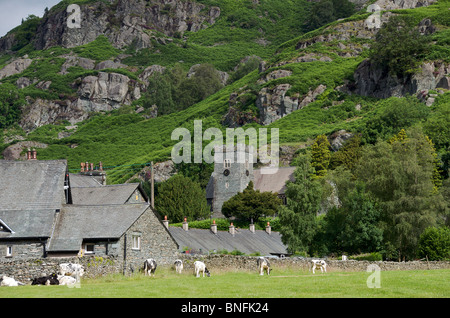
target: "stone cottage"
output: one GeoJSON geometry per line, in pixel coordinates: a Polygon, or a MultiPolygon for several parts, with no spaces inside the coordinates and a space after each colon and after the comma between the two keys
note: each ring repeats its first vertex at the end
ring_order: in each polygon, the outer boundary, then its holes
{"type": "Polygon", "coordinates": [[[123,272],[132,271],[142,266],[144,259],[151,257],[155,258],[159,264],[171,263],[177,254],[178,246],[158,216],[153,210],[139,184],[133,184],[109,186],[102,186],[86,179],[74,178],[74,184],[72,188],[66,160],[39,161],[41,160],[11,161],[0,160],[0,260],[42,258],[68,256],[110,256],[122,264],[123,272]]]}

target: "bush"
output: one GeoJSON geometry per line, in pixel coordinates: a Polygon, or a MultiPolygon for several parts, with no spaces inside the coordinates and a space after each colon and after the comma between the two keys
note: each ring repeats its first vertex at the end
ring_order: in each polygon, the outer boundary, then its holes
{"type": "Polygon", "coordinates": [[[430,227],[425,229],[419,239],[418,249],[418,253],[419,257],[426,257],[430,260],[434,261],[437,260],[446,260],[450,259],[450,229],[447,227],[436,228],[434,227],[430,227]]]}

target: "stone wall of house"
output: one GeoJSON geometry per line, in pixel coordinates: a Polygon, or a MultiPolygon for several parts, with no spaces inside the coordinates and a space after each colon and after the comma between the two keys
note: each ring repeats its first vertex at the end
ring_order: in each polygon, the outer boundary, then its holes
{"type": "MultiPolygon", "coordinates": [[[[130,228],[126,233],[119,241],[120,246],[126,245],[126,263],[125,265],[126,271],[131,273],[142,268],[145,259],[154,258],[158,265],[165,265],[172,264],[178,256],[178,248],[177,244],[170,235],[166,228],[151,209],[148,209],[130,228]],[[140,249],[133,249],[133,236],[137,236],[140,237],[140,249]]],[[[118,256],[123,258],[123,254],[118,256]]]]}
{"type": "Polygon", "coordinates": [[[2,241],[0,244],[0,260],[10,258],[7,255],[7,249],[10,245],[12,248],[12,257],[15,259],[21,259],[38,258],[43,256],[44,252],[44,245],[46,242],[27,241],[15,242],[7,242],[2,241]]]}

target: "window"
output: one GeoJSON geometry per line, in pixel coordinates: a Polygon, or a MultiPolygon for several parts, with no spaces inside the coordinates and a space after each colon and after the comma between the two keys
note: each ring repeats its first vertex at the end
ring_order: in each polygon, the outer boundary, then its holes
{"type": "Polygon", "coordinates": [[[133,234],[135,235],[132,235],[132,249],[136,250],[140,250],[140,238],[141,236],[137,234],[133,234]]]}
{"type": "Polygon", "coordinates": [[[6,249],[6,257],[12,257],[12,246],[7,246],[6,249]]]}
{"type": "Polygon", "coordinates": [[[92,243],[86,243],[85,246],[85,254],[94,254],[94,249],[95,245],[92,243]]]}
{"type": "Polygon", "coordinates": [[[230,168],[231,166],[231,160],[229,159],[225,159],[224,162],[224,168],[230,168]]]}

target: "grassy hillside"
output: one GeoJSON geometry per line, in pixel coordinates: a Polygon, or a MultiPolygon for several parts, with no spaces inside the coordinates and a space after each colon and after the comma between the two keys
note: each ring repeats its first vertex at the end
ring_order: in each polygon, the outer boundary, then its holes
{"type": "MultiPolygon", "coordinates": [[[[140,106],[140,101],[128,107],[107,113],[94,114],[91,118],[78,124],[78,129],[69,137],[57,139],[57,133],[66,130],[67,122],[41,127],[27,135],[17,127],[3,131],[4,136],[22,135],[25,139],[47,143],[49,147],[38,151],[39,159],[67,159],[71,170],[76,171],[80,162],[103,162],[104,166],[110,168],[108,183],[123,183],[150,161],[163,161],[169,159],[172,146],[178,141],[171,141],[171,133],[175,128],[185,127],[193,132],[193,120],[202,119],[204,128],[215,127],[225,130],[220,121],[228,109],[230,95],[246,87],[254,94],[264,87],[273,87],[282,83],[292,84],[288,94],[303,96],[320,84],[326,85],[327,89],[315,102],[271,124],[266,128],[280,128],[280,143],[293,145],[306,144],[320,134],[328,135],[340,129],[356,132],[363,132],[367,122],[376,117],[391,105],[393,99],[381,100],[336,92],[336,87],[350,81],[357,66],[367,56],[371,40],[352,37],[345,41],[318,42],[303,49],[296,49],[298,41],[305,41],[321,34],[334,34],[341,23],[364,20],[369,14],[363,12],[305,34],[302,29],[310,4],[304,0],[261,0],[257,6],[246,0],[197,0],[204,4],[221,6],[221,15],[215,24],[195,33],[186,32],[183,39],[174,37],[171,43],[165,45],[156,43],[154,48],[135,51],[130,47],[121,51],[114,48],[105,37],[100,37],[92,43],[72,49],[55,47],[42,51],[35,51],[29,44],[15,53],[17,57],[26,53],[35,61],[24,73],[5,78],[2,83],[14,84],[20,76],[34,75],[40,81],[52,80],[51,88],[46,91],[37,89],[32,85],[20,91],[23,96],[38,97],[48,99],[69,98],[75,96],[76,90],[69,84],[81,77],[98,74],[97,71],[71,67],[67,75],[58,74],[64,59],[59,56],[70,52],[99,61],[115,57],[124,52],[131,55],[121,61],[129,68],[118,70],[102,70],[108,72],[119,72],[135,79],[146,66],[156,64],[171,67],[180,62],[184,70],[197,63],[210,63],[221,71],[231,71],[244,56],[257,55],[264,59],[269,67],[261,74],[256,70],[200,102],[182,111],[147,120],[134,112],[134,107],[140,106]],[[259,84],[258,79],[277,69],[293,71],[291,76],[259,84]],[[307,54],[313,54],[330,57],[331,61],[296,62],[296,58],[307,54]],[[358,49],[358,54],[346,55],[353,49],[358,49]]],[[[438,30],[433,36],[435,43],[428,58],[448,60],[449,28],[448,0],[440,0],[437,5],[411,10],[398,10],[398,14],[409,15],[418,21],[430,16],[438,26],[438,30]]],[[[430,109],[431,113],[439,112],[450,103],[449,92],[437,98],[435,105],[430,109]]],[[[6,64],[11,55],[0,57],[0,64],[6,64]]],[[[66,0],[50,10],[56,10],[70,2],[66,0]]],[[[15,141],[0,145],[1,151],[15,141]]],[[[246,127],[263,127],[253,123],[246,127]]],[[[70,3],[83,3],[90,2],[78,0],[70,3]]]]}

